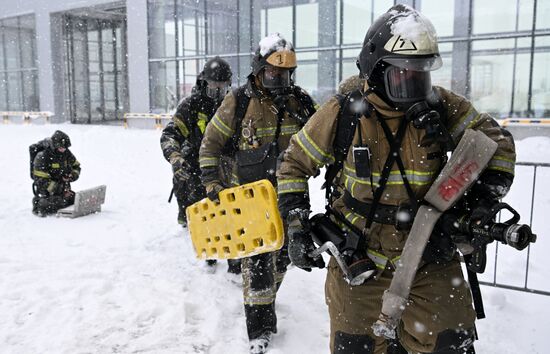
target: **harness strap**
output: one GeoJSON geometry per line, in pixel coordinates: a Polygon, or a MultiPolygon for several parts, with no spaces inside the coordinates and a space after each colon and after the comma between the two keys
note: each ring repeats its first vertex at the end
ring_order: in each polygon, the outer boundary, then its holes
{"type": "Polygon", "coordinates": [[[396,141],[386,121],[382,118],[379,120],[383,129],[387,139],[390,145],[394,147],[393,151],[390,152],[395,156],[395,161],[401,173],[402,178],[408,195],[414,210],[418,208],[416,197],[411,187],[407,177],[405,168],[403,162],[399,153],[401,146],[402,141],[396,141]]]}
{"type": "MultiPolygon", "coordinates": [[[[407,120],[403,119],[400,124],[394,140],[392,133],[387,135],[385,129],[384,131],[390,145],[390,151],[383,168],[379,182],[379,187],[375,191],[373,198],[372,206],[367,217],[365,228],[367,230],[371,227],[375,213],[379,204],[379,202],[384,191],[390,174],[391,169],[396,159],[399,155],[399,150],[408,124],[407,120]]],[[[385,124],[385,122],[382,117],[377,119],[385,124]]],[[[400,172],[404,175],[404,170],[400,172]]]]}
{"type": "Polygon", "coordinates": [[[336,134],[333,146],[335,162],[327,168],[325,175],[325,190],[326,210],[329,212],[331,201],[334,191],[334,180],[342,168],[345,159],[347,155],[353,139],[357,125],[361,116],[373,108],[368,104],[364,110],[354,110],[350,109],[351,103],[361,99],[364,103],[361,91],[357,90],[345,95],[335,95],[340,104],[336,134]]]}

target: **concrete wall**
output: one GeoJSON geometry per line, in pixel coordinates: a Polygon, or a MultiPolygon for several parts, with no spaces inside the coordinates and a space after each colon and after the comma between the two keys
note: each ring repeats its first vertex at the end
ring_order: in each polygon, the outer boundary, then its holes
{"type": "Polygon", "coordinates": [[[56,114],[54,121],[65,121],[65,100],[63,88],[64,72],[62,34],[58,16],[60,12],[107,4],[118,3],[127,4],[127,16],[128,32],[127,36],[128,48],[129,110],[135,112],[149,112],[148,56],[147,33],[147,0],[131,0],[125,1],[103,0],[21,0],[17,1],[9,0],[0,0],[1,13],[0,18],[5,18],[27,14],[34,14],[36,19],[37,51],[40,103],[40,110],[45,111],[50,111],[56,114]]]}

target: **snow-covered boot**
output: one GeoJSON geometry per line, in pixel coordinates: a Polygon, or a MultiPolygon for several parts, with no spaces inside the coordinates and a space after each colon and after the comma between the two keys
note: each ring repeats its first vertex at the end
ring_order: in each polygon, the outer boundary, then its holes
{"type": "Polygon", "coordinates": [[[263,354],[267,352],[267,348],[272,336],[272,332],[265,332],[257,338],[255,339],[250,340],[250,354],[263,354]]]}

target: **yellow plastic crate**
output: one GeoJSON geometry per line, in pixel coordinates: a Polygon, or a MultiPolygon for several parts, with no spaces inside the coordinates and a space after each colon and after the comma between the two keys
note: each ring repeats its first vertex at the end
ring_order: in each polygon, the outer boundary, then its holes
{"type": "Polygon", "coordinates": [[[284,235],[283,224],[277,206],[277,194],[272,184],[267,179],[227,189],[219,193],[220,203],[215,203],[206,198],[188,207],[186,211],[189,229],[196,254],[199,259],[236,259],[273,251],[280,249],[284,242],[284,235]]]}

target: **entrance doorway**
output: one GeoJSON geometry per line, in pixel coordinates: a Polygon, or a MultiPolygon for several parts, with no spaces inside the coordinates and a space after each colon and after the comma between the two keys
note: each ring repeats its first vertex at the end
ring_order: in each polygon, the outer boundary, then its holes
{"type": "Polygon", "coordinates": [[[125,7],[120,9],[101,10],[87,9],[63,14],[64,42],[66,79],[65,86],[65,109],[72,123],[101,123],[121,120],[128,107],[126,25],[125,7]]]}

